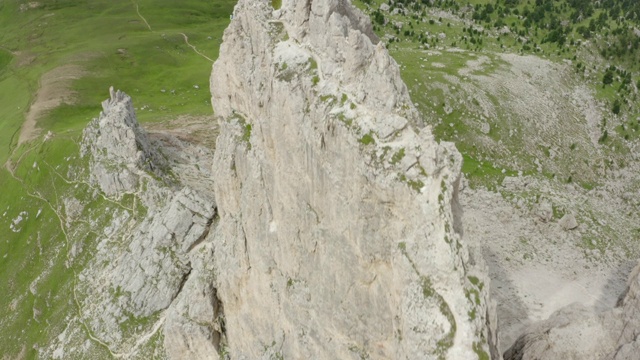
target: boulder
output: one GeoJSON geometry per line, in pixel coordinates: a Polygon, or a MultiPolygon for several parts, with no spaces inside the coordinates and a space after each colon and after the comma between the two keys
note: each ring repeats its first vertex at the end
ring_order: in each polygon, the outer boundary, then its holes
{"type": "Polygon", "coordinates": [[[574,215],[570,213],[566,213],[559,221],[558,224],[565,230],[571,230],[576,229],[579,225],[576,220],[574,215]]]}

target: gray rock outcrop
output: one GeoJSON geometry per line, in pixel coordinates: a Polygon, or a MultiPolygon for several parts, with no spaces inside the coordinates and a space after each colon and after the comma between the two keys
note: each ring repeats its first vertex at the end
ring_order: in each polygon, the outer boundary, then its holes
{"type": "MultiPolygon", "coordinates": [[[[207,240],[215,226],[217,211],[211,192],[196,189],[210,185],[208,170],[198,170],[199,164],[173,164],[189,175],[168,181],[152,172],[159,170],[155,164],[172,165],[158,160],[165,158],[137,122],[131,98],[122,92],[111,90],[111,98],[103,103],[104,112],[86,128],[81,146],[83,156],[89,159],[90,167],[89,183],[98,187],[104,195],[97,196],[98,190],[93,189],[95,198],[103,197],[113,208],[93,221],[92,227],[104,228],[98,239],[94,258],[80,273],[75,295],[80,312],[80,321],[90,329],[93,336],[107,347],[112,356],[127,357],[140,356],[139,352],[154,335],[161,332],[165,338],[164,352],[172,358],[188,358],[192,359],[217,357],[217,352],[213,347],[214,333],[219,327],[215,314],[219,313],[212,284],[211,246],[207,240]],[[193,350],[185,353],[184,347],[193,350]],[[203,179],[198,187],[198,177],[203,179]]],[[[164,141],[179,143],[176,139],[164,141]]]]}
{"type": "Polygon", "coordinates": [[[191,257],[193,269],[182,290],[168,310],[163,331],[164,337],[164,346],[169,359],[218,359],[221,352],[220,344],[224,333],[224,310],[217,297],[216,290],[213,286],[212,279],[214,278],[211,247],[206,242],[203,247],[191,257]]]}
{"type": "Polygon", "coordinates": [[[620,299],[617,306],[612,310],[597,314],[579,304],[571,305],[562,309],[555,313],[547,320],[534,325],[523,334],[505,354],[505,360],[550,360],[554,359],[597,360],[637,360],[640,349],[640,341],[638,337],[640,330],[640,318],[638,314],[640,307],[640,264],[633,271],[629,278],[629,285],[627,291],[620,299]]]}
{"type": "Polygon", "coordinates": [[[110,98],[101,103],[103,110],[98,118],[94,119],[84,130],[81,151],[83,157],[91,156],[90,165],[90,179],[91,183],[98,186],[108,196],[135,192],[137,189],[140,172],[145,171],[151,172],[156,171],[159,160],[153,153],[146,133],[138,124],[132,102],[130,97],[119,90],[114,92],[113,86],[110,90],[110,98]]]}
{"type": "Polygon", "coordinates": [[[237,5],[212,73],[212,103],[221,126],[214,162],[215,193],[221,219],[213,240],[216,294],[224,308],[225,331],[218,349],[236,359],[300,358],[327,359],[466,359],[500,357],[495,351],[495,317],[487,296],[488,280],[480,263],[475,267],[462,235],[457,197],[461,157],[452,144],[438,144],[413,107],[396,64],[373,33],[369,20],[345,0],[283,1],[282,8],[275,11],[268,2],[241,0],[237,5]]]}
{"type": "Polygon", "coordinates": [[[542,201],[539,205],[537,211],[537,213],[538,219],[545,223],[550,221],[553,217],[553,208],[551,203],[547,201],[542,201]]]}

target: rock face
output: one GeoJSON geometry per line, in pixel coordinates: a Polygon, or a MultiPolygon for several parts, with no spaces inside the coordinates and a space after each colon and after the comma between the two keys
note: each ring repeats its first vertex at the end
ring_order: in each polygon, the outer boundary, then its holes
{"type": "Polygon", "coordinates": [[[340,359],[474,359],[501,358],[495,351],[494,313],[486,297],[488,282],[481,267],[477,270],[464,242],[457,197],[461,157],[451,144],[438,144],[418,116],[399,74],[398,66],[372,32],[370,22],[346,0],[286,1],[275,11],[268,2],[240,0],[214,66],[211,84],[212,102],[221,127],[214,162],[215,190],[220,219],[213,241],[216,296],[224,306],[225,326],[218,349],[236,359],[301,358],[340,359]]]}
{"type": "MultiPolygon", "coordinates": [[[[40,358],[296,359],[500,359],[495,306],[488,297],[489,283],[482,256],[468,247],[463,231],[459,192],[461,157],[451,144],[438,144],[412,104],[396,64],[371,30],[370,22],[346,0],[284,0],[282,9],[273,9],[268,1],[239,0],[211,78],[212,101],[221,129],[214,157],[210,144],[191,142],[168,131],[147,134],[137,123],[131,97],[112,89],[99,117],[85,129],[80,151],[90,166],[69,169],[74,187],[56,207],[69,251],[65,265],[75,276],[68,299],[74,310],[51,343],[37,349],[40,358]]],[[[530,327],[505,354],[507,360],[548,359],[636,359],[639,351],[640,265],[630,277],[628,288],[615,309],[599,313],[580,305],[568,306],[530,327]]],[[[497,199],[470,188],[460,198],[468,211],[465,219],[469,233],[487,222],[512,224],[488,235],[510,238],[526,225],[513,226],[517,213],[497,199]],[[500,217],[486,217],[489,205],[500,217]]],[[[575,240],[586,222],[569,213],[555,224],[553,204],[543,199],[530,213],[533,224],[575,240]]],[[[549,295],[548,275],[532,291],[549,295]]],[[[515,188],[523,179],[505,178],[504,189],[515,188]]],[[[43,312],[34,305],[33,314],[35,321],[43,312]]],[[[562,242],[554,243],[553,251],[560,253],[562,242]]]]}
{"type": "MultiPolygon", "coordinates": [[[[139,351],[160,332],[165,340],[162,353],[176,359],[217,358],[214,332],[220,332],[219,318],[220,310],[212,284],[213,274],[211,244],[207,241],[215,225],[217,213],[212,193],[198,188],[210,186],[208,168],[200,172],[198,164],[176,164],[165,162],[161,159],[171,159],[170,149],[161,149],[138,124],[130,97],[119,91],[111,91],[111,98],[103,103],[104,112],[86,128],[81,146],[83,156],[89,159],[90,168],[89,183],[98,187],[92,196],[96,198],[103,197],[114,209],[107,208],[108,215],[93,220],[93,227],[104,229],[104,233],[99,236],[94,259],[80,272],[75,299],[80,312],[80,320],[109,351],[112,356],[126,357],[145,356],[139,351]],[[172,178],[159,170],[158,164],[185,172],[187,176],[172,178]]],[[[163,144],[181,142],[165,134],[163,144]]],[[[193,150],[201,155],[208,152],[193,150]]],[[[178,151],[185,151],[178,143],[178,151]]]]}
{"type": "Polygon", "coordinates": [[[567,359],[594,360],[599,359],[628,360],[637,359],[640,349],[640,342],[637,337],[640,332],[640,318],[637,313],[640,308],[640,266],[636,266],[629,278],[629,285],[627,291],[620,299],[617,306],[612,310],[597,314],[579,304],[569,306],[558,311],[547,320],[536,324],[517,340],[515,344],[505,353],[505,360],[526,360],[567,359]]]}
{"type": "Polygon", "coordinates": [[[159,159],[154,156],[146,133],[138,126],[131,98],[121,91],[115,91],[111,87],[110,98],[102,103],[103,110],[98,118],[93,120],[84,130],[81,151],[83,157],[92,155],[90,165],[91,183],[98,185],[101,190],[109,196],[133,192],[138,187],[139,171],[156,171],[159,159]]]}

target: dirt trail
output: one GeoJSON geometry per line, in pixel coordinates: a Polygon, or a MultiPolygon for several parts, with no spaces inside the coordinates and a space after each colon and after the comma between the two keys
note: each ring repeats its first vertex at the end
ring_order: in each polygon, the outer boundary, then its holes
{"type": "Polygon", "coordinates": [[[149,31],[153,31],[150,25],[144,16],[140,13],[139,9],[139,5],[134,1],[132,0],[132,3],[135,5],[137,14],[142,20],[146,25],[149,31]]]}
{"type": "Polygon", "coordinates": [[[184,38],[186,44],[194,50],[197,54],[206,59],[212,63],[215,61],[213,60],[202,53],[193,45],[189,43],[187,34],[181,33],[180,33],[184,38]]]}
{"type": "Polygon", "coordinates": [[[12,55],[15,56],[19,55],[19,52],[13,51],[10,49],[4,46],[0,45],[0,49],[8,52],[12,55]]]}
{"type": "MultiPolygon", "coordinates": [[[[199,51],[195,46],[190,43],[189,42],[188,36],[184,33],[178,33],[183,36],[185,42],[189,47],[193,49],[195,53],[204,58],[212,63],[215,61],[213,60],[204,54],[199,51]]],[[[155,33],[151,26],[144,16],[141,13],[139,9],[139,5],[133,0],[132,1],[132,2],[135,6],[138,17],[144,22],[149,31],[155,33]]]]}
{"type": "Polygon", "coordinates": [[[41,133],[37,126],[37,121],[48,112],[63,104],[72,104],[76,95],[71,89],[71,85],[73,81],[79,79],[88,73],[80,66],[75,64],[68,64],[53,69],[42,76],[37,93],[26,115],[25,120],[21,129],[18,144],[20,145],[35,138],[41,133]]]}

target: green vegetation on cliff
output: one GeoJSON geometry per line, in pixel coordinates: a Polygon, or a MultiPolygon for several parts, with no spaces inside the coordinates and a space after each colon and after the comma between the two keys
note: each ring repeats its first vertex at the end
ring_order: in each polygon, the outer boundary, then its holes
{"type": "Polygon", "coordinates": [[[622,162],[627,153],[625,142],[639,139],[640,102],[638,98],[640,75],[640,67],[635,59],[640,55],[640,21],[637,2],[611,0],[606,2],[531,0],[478,0],[467,2],[440,0],[431,1],[399,0],[393,1],[368,0],[354,2],[371,16],[375,30],[398,63],[413,100],[439,139],[454,142],[465,158],[464,172],[474,185],[496,186],[507,175],[541,173],[550,178],[569,179],[588,189],[597,182],[594,167],[587,169],[580,158],[609,167],[622,162]],[[514,104],[519,96],[526,103],[537,103],[543,104],[544,97],[556,97],[550,115],[572,120],[559,122],[566,127],[576,119],[587,118],[590,111],[598,129],[593,132],[600,141],[600,149],[596,150],[584,134],[583,144],[568,137],[553,143],[543,138],[537,150],[523,145],[529,138],[546,134],[531,132],[532,124],[547,116],[548,106],[530,109],[538,116],[529,116],[514,104]],[[581,86],[594,95],[595,101],[590,109],[580,100],[567,94],[581,86]],[[600,159],[592,159],[594,151],[604,151],[600,159]],[[524,88],[529,85],[540,91],[531,94],[524,88]],[[559,86],[547,91],[545,81],[559,86]],[[520,61],[509,53],[525,56],[520,61]]]}

